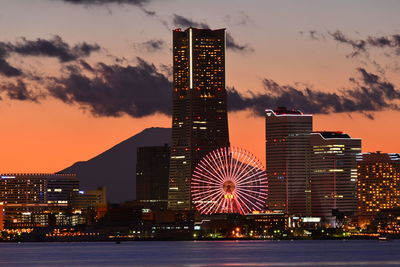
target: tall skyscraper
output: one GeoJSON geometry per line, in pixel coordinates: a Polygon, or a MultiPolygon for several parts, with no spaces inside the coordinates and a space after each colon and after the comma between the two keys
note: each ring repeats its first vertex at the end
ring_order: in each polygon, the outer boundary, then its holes
{"type": "Polygon", "coordinates": [[[268,207],[272,210],[281,210],[287,213],[303,215],[309,214],[311,209],[308,178],[309,176],[308,160],[309,154],[309,135],[312,131],[312,115],[307,115],[297,110],[289,110],[282,107],[275,110],[266,110],[266,168],[268,179],[268,207]]]}
{"type": "Polygon", "coordinates": [[[227,111],[225,80],[225,29],[216,30],[189,28],[184,31],[177,29],[173,31],[173,96],[171,153],[168,200],[168,207],[172,210],[188,210],[192,208],[190,189],[191,175],[196,165],[203,156],[217,148],[229,146],[227,111]]]}
{"type": "Polygon", "coordinates": [[[374,217],[383,209],[390,209],[400,207],[400,155],[392,153],[380,153],[379,151],[375,153],[365,153],[357,155],[358,179],[358,211],[357,209],[358,224],[362,227],[370,223],[374,217]]]}
{"type": "Polygon", "coordinates": [[[361,139],[352,138],[347,134],[340,132],[315,132],[310,135],[310,140],[311,152],[310,163],[311,201],[312,205],[311,210],[313,216],[323,217],[329,223],[334,224],[339,215],[343,216],[346,215],[350,216],[354,215],[357,205],[357,170],[356,155],[361,152],[361,139]]]}
{"type": "Polygon", "coordinates": [[[165,208],[167,207],[168,193],[169,166],[170,160],[170,149],[168,145],[162,146],[140,147],[137,150],[136,179],[136,199],[146,207],[156,207],[165,208]]]}

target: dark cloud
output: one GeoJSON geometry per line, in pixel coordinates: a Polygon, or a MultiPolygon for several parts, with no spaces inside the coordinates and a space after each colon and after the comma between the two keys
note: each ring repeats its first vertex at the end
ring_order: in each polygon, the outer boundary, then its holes
{"type": "Polygon", "coordinates": [[[172,65],[168,65],[162,64],[159,66],[160,71],[169,79],[172,79],[173,75],[173,69],[172,65]]]}
{"type": "MultiPolygon", "coordinates": [[[[72,46],[57,36],[49,40],[40,39],[30,40],[23,39],[16,43],[0,43],[0,74],[9,77],[18,77],[16,83],[1,84],[0,91],[10,99],[39,102],[40,97],[44,96],[56,98],[68,104],[76,105],[86,109],[96,116],[117,116],[128,115],[134,117],[141,117],[159,113],[170,115],[171,111],[171,91],[172,84],[170,80],[171,66],[162,65],[158,68],[142,59],[138,58],[138,63],[134,65],[127,65],[126,61],[111,64],[101,63],[94,65],[89,64],[83,58],[100,49],[97,45],[83,43],[72,46]],[[54,77],[35,80],[46,90],[42,95],[38,96],[35,90],[28,90],[28,86],[23,79],[29,79],[25,74],[21,79],[22,71],[10,65],[5,59],[14,53],[19,55],[42,56],[54,57],[63,63],[63,75],[59,78],[54,77]]],[[[371,112],[388,109],[393,110],[399,110],[400,91],[391,83],[376,74],[369,72],[359,67],[357,77],[350,78],[353,87],[342,90],[338,93],[330,93],[317,90],[307,85],[281,85],[270,79],[263,79],[264,92],[244,95],[233,88],[228,90],[228,106],[230,111],[250,109],[257,115],[264,116],[265,108],[284,106],[300,109],[307,113],[322,114],[337,112],[359,112],[372,119],[371,112]]],[[[372,39],[366,43],[381,47],[387,46],[394,47],[396,38],[392,37],[386,40],[372,39]]],[[[157,49],[163,45],[163,41],[159,42],[146,42],[148,46],[157,49]]],[[[366,47],[358,42],[351,42],[356,50],[362,50],[366,47]]],[[[336,34],[338,40],[349,42],[347,37],[336,34]]]]}
{"type": "Polygon", "coordinates": [[[315,30],[311,30],[307,31],[300,31],[298,32],[302,35],[308,35],[309,38],[313,40],[325,40],[325,36],[324,34],[319,32],[315,30]]]}
{"type": "Polygon", "coordinates": [[[11,65],[5,58],[9,58],[13,54],[21,56],[33,56],[52,57],[56,58],[62,63],[74,61],[89,56],[92,52],[96,52],[100,50],[100,46],[96,44],[90,44],[83,42],[72,46],[62,40],[60,36],[55,36],[50,39],[43,39],[39,38],[35,40],[30,40],[23,38],[17,42],[13,43],[9,42],[0,42],[0,75],[8,77],[14,77],[23,75],[23,71],[11,65]]]}
{"type": "Polygon", "coordinates": [[[10,45],[8,43],[0,42],[0,58],[4,58],[8,56],[9,55],[10,45]]]}
{"type": "Polygon", "coordinates": [[[0,84],[0,92],[8,98],[14,100],[39,102],[41,98],[52,98],[60,100],[69,105],[75,105],[89,111],[96,116],[101,116],[116,117],[126,115],[133,117],[141,117],[160,113],[170,115],[171,112],[172,84],[162,72],[170,70],[170,66],[164,66],[160,72],[154,65],[149,63],[142,59],[138,58],[136,65],[132,65],[124,66],[117,63],[113,64],[99,63],[95,65],[91,65],[87,62],[83,60],[74,61],[62,66],[62,77],[49,77],[36,81],[30,80],[29,85],[40,83],[40,95],[37,89],[31,91],[26,83],[22,79],[18,79],[15,83],[6,83],[0,84]]]}
{"type": "Polygon", "coordinates": [[[14,77],[22,75],[22,71],[10,65],[5,59],[1,58],[0,59],[0,74],[5,76],[8,77],[14,77]]]}
{"type": "Polygon", "coordinates": [[[96,6],[102,7],[106,6],[108,10],[111,14],[111,9],[108,9],[109,5],[129,5],[137,7],[140,10],[146,15],[150,17],[152,17],[156,19],[165,27],[169,29],[168,23],[157,14],[154,10],[150,10],[146,8],[146,5],[152,1],[148,0],[52,0],[54,1],[58,1],[74,5],[80,5],[86,7],[98,7],[96,6]]]}
{"type": "Polygon", "coordinates": [[[366,52],[366,48],[367,42],[363,40],[355,40],[348,38],[340,31],[337,31],[333,33],[329,33],[329,35],[336,41],[345,44],[349,45],[353,48],[353,52],[349,55],[353,57],[358,55],[363,52],[366,52]]]}
{"type": "Polygon", "coordinates": [[[244,45],[239,45],[233,38],[230,33],[226,33],[226,47],[234,51],[243,52],[254,52],[254,49],[249,46],[248,44],[244,45]]]}
{"type": "Polygon", "coordinates": [[[170,114],[171,110],[171,84],[166,77],[157,70],[155,66],[139,58],[137,66],[108,65],[104,63],[99,63],[95,69],[95,76],[91,77],[78,72],[69,72],[67,76],[63,78],[53,78],[51,84],[48,88],[49,94],[55,98],[59,99],[68,104],[76,104],[89,110],[93,114],[97,116],[111,116],[118,117],[127,114],[133,117],[141,117],[157,113],[170,114]]]}
{"type": "MultiPolygon", "coordinates": [[[[135,66],[108,65],[101,63],[95,67],[95,77],[84,76],[78,72],[71,72],[64,78],[54,80],[53,86],[49,87],[49,91],[52,96],[69,104],[77,104],[90,110],[96,116],[120,116],[126,114],[136,118],[159,113],[170,115],[171,111],[171,91],[172,83],[153,65],[139,58],[139,63],[135,66]]],[[[309,85],[302,89],[287,85],[281,85],[270,79],[264,79],[263,83],[265,91],[261,93],[250,93],[246,97],[233,88],[228,89],[228,110],[235,111],[250,109],[258,116],[264,116],[264,109],[282,106],[299,109],[307,113],[318,114],[359,112],[372,120],[373,116],[370,112],[386,110],[400,110],[400,106],[396,103],[400,98],[400,91],[391,83],[372,73],[367,72],[364,68],[358,68],[358,77],[350,78],[353,87],[347,89],[343,89],[338,93],[331,93],[313,89],[309,85]]]]}
{"type": "MultiPolygon", "coordinates": [[[[153,16],[157,16],[156,12],[154,11],[149,10],[144,8],[145,7],[140,7],[141,10],[147,15],[152,17],[153,16]]],[[[162,21],[161,21],[162,23],[164,22],[162,21]]]]}
{"type": "Polygon", "coordinates": [[[358,68],[359,77],[350,79],[354,86],[352,88],[341,90],[340,94],[336,93],[330,93],[307,88],[301,89],[286,85],[280,85],[269,79],[264,79],[263,84],[266,91],[262,94],[250,94],[250,96],[244,96],[232,87],[228,94],[228,104],[231,110],[236,110],[251,109],[258,115],[263,116],[265,108],[273,108],[279,106],[285,106],[300,109],[307,113],[318,114],[326,114],[336,112],[359,112],[372,119],[372,115],[368,112],[379,111],[386,109],[400,110],[400,106],[394,102],[400,100],[400,92],[392,83],[385,81],[380,77],[374,74],[368,72],[362,68],[358,68]]]}
{"type": "MultiPolygon", "coordinates": [[[[43,96],[52,97],[60,100],[67,104],[76,105],[88,110],[95,116],[119,116],[128,115],[132,117],[142,117],[159,113],[171,115],[171,100],[172,84],[164,73],[161,66],[159,71],[154,65],[138,58],[138,64],[125,66],[117,64],[111,64],[99,63],[93,66],[82,60],[66,65],[63,70],[65,74],[60,78],[50,78],[40,84],[47,89],[43,96]]],[[[253,111],[255,115],[264,116],[264,109],[282,106],[299,109],[307,113],[318,114],[359,112],[369,118],[373,118],[371,112],[386,110],[400,110],[400,91],[391,83],[381,77],[362,68],[358,68],[358,76],[350,78],[352,86],[337,93],[330,93],[314,89],[308,85],[281,85],[270,79],[263,79],[264,92],[244,95],[233,88],[228,88],[228,110],[237,111],[249,109],[253,111]]],[[[25,83],[20,78],[16,84],[2,84],[1,91],[11,99],[34,101],[38,102],[38,96],[29,91],[25,83]]],[[[168,69],[171,67],[163,66],[168,69]]]]}
{"type": "Polygon", "coordinates": [[[95,71],[93,67],[88,63],[84,60],[79,60],[80,65],[87,71],[92,72],[94,72],[95,71]]]}
{"type": "MultiPolygon", "coordinates": [[[[351,47],[353,51],[349,56],[354,57],[363,54],[368,55],[369,48],[387,48],[392,49],[395,53],[395,55],[400,55],[400,34],[396,34],[385,36],[369,36],[364,39],[354,39],[347,36],[341,31],[338,30],[334,32],[328,32],[328,35],[334,40],[339,43],[347,45],[351,47]]],[[[309,37],[314,40],[326,39],[324,34],[314,30],[305,32],[301,31],[299,32],[302,34],[308,33],[309,37]]]]}
{"type": "Polygon", "coordinates": [[[89,56],[92,52],[96,52],[100,50],[100,46],[96,44],[89,44],[85,42],[71,46],[67,43],[59,36],[55,36],[50,39],[43,39],[39,38],[35,40],[27,40],[26,38],[22,38],[22,40],[14,44],[8,43],[8,52],[11,53],[11,52],[16,53],[20,55],[31,56],[39,56],[52,57],[56,58],[61,62],[67,62],[79,59],[80,58],[89,56]]]}
{"type": "Polygon", "coordinates": [[[2,75],[8,77],[14,77],[22,75],[22,71],[13,66],[9,63],[7,62],[5,58],[9,56],[10,45],[6,43],[2,42],[0,42],[0,75],[2,75]]]}
{"type": "Polygon", "coordinates": [[[180,15],[174,14],[173,17],[173,24],[178,27],[189,28],[187,27],[201,28],[206,29],[210,29],[210,27],[208,24],[201,22],[197,22],[191,19],[184,17],[180,15]]]}
{"type": "Polygon", "coordinates": [[[141,43],[135,43],[134,46],[136,48],[147,51],[148,52],[156,52],[164,49],[167,45],[165,41],[160,39],[154,39],[141,43]]]}
{"type": "MultiPolygon", "coordinates": [[[[151,17],[157,17],[156,11],[152,11],[145,8],[145,4],[149,3],[151,1],[149,0],[58,0],[66,3],[78,5],[82,5],[88,7],[100,6],[104,6],[112,4],[121,5],[129,5],[136,6],[143,12],[147,15],[151,17]]],[[[164,21],[160,20],[162,24],[166,23],[164,21]]]]}
{"type": "Polygon", "coordinates": [[[141,6],[149,2],[149,0],[58,0],[61,1],[72,4],[81,4],[90,6],[91,5],[96,5],[115,4],[125,4],[141,6]]]}
{"type": "Polygon", "coordinates": [[[0,86],[0,90],[1,92],[5,92],[9,99],[15,100],[26,101],[32,101],[37,102],[39,97],[39,96],[28,90],[27,86],[23,80],[19,79],[14,83],[9,83],[3,84],[0,86]]]}
{"type": "MultiPolygon", "coordinates": [[[[209,29],[211,28],[207,23],[201,22],[197,22],[191,19],[175,14],[173,16],[173,24],[178,27],[186,28],[191,27],[198,28],[209,29]]],[[[242,45],[241,45],[237,43],[229,32],[227,32],[226,37],[226,45],[227,49],[238,52],[253,52],[254,50],[248,44],[242,45]]]]}

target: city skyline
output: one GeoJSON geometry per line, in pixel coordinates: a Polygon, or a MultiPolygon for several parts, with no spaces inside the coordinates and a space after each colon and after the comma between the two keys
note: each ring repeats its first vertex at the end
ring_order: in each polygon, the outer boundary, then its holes
{"type": "MultiPolygon", "coordinates": [[[[237,89],[238,95],[231,91],[229,121],[231,144],[249,150],[265,163],[264,140],[264,116],[245,108],[260,108],[255,103],[272,103],[270,98],[257,95],[275,96],[282,102],[285,94],[298,106],[287,106],[314,114],[315,130],[341,130],[363,140],[363,152],[375,151],[396,152],[400,150],[400,144],[394,140],[381,138],[384,132],[397,132],[399,126],[392,122],[399,114],[391,103],[398,100],[398,81],[396,58],[398,29],[397,2],[389,1],[384,5],[371,1],[363,2],[364,10],[351,9],[361,2],[353,1],[348,9],[345,2],[320,4],[316,1],[306,1],[308,5],[285,1],[280,3],[255,1],[253,6],[238,2],[227,6],[222,2],[214,5],[214,10],[203,19],[191,10],[205,10],[205,6],[194,2],[185,4],[181,1],[125,1],[129,4],[98,4],[106,1],[59,1],[36,0],[28,3],[4,2],[0,13],[2,38],[1,43],[2,121],[4,129],[1,144],[3,148],[1,172],[56,172],[77,161],[88,159],[146,128],[154,126],[170,127],[169,107],[163,99],[168,97],[168,93],[159,95],[159,101],[146,105],[147,96],[140,90],[146,80],[137,77],[157,77],[148,84],[159,89],[170,85],[169,73],[172,60],[170,31],[175,28],[191,26],[218,28],[226,28],[229,34],[226,87],[237,89]],[[342,101],[360,99],[353,107],[356,112],[346,112],[350,109],[343,104],[335,106],[334,100],[324,111],[321,97],[310,103],[310,95],[299,97],[296,90],[306,87],[315,92],[322,91],[327,100],[331,100],[329,93],[336,93],[342,101]],[[129,76],[128,83],[136,85],[132,94],[120,90],[124,72],[129,76]],[[95,92],[101,92],[93,100],[76,86],[84,82],[95,92]],[[107,102],[103,96],[113,92],[120,93],[128,102],[114,96],[107,102]],[[321,116],[320,112],[335,112],[334,107],[341,113],[321,116]],[[368,88],[369,94],[365,95],[355,89],[368,88]],[[71,21],[68,15],[73,13],[77,20],[71,21]],[[53,45],[53,50],[46,50],[46,45],[53,45]],[[103,81],[93,79],[94,76],[103,77],[103,81]],[[347,97],[339,91],[346,88],[347,97]],[[84,72],[80,77],[77,66],[84,72]],[[336,17],[339,13],[342,17],[339,22],[336,17]],[[146,31],[141,22],[146,21],[146,31]],[[28,14],[20,10],[32,10],[28,14]]],[[[263,108],[277,108],[274,103],[263,108]]]]}
{"type": "Polygon", "coordinates": [[[305,266],[362,265],[379,266],[400,265],[400,142],[397,136],[400,131],[400,31],[400,0],[217,0],[32,0],[26,1],[0,0],[0,119],[2,130],[0,162],[0,266],[177,266],[305,266]]]}

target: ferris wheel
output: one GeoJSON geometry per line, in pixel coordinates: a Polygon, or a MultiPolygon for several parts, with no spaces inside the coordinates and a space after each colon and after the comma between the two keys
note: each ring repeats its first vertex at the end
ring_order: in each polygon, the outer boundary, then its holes
{"type": "Polygon", "coordinates": [[[193,173],[191,181],[191,188],[192,200],[197,210],[202,214],[227,213],[236,213],[245,214],[256,210],[260,210],[264,209],[267,196],[267,177],[264,168],[258,159],[252,154],[243,149],[232,147],[226,147],[214,150],[200,160],[193,173]]]}

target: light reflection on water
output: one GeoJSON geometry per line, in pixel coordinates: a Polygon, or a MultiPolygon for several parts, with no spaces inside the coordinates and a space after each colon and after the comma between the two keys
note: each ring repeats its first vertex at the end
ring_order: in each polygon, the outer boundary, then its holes
{"type": "Polygon", "coordinates": [[[189,266],[193,267],[202,266],[332,266],[400,266],[400,241],[381,242],[374,240],[352,241],[338,241],[328,240],[326,241],[195,241],[191,242],[159,241],[125,242],[117,244],[111,242],[73,243],[0,243],[0,266],[133,266],[189,266]]]}

